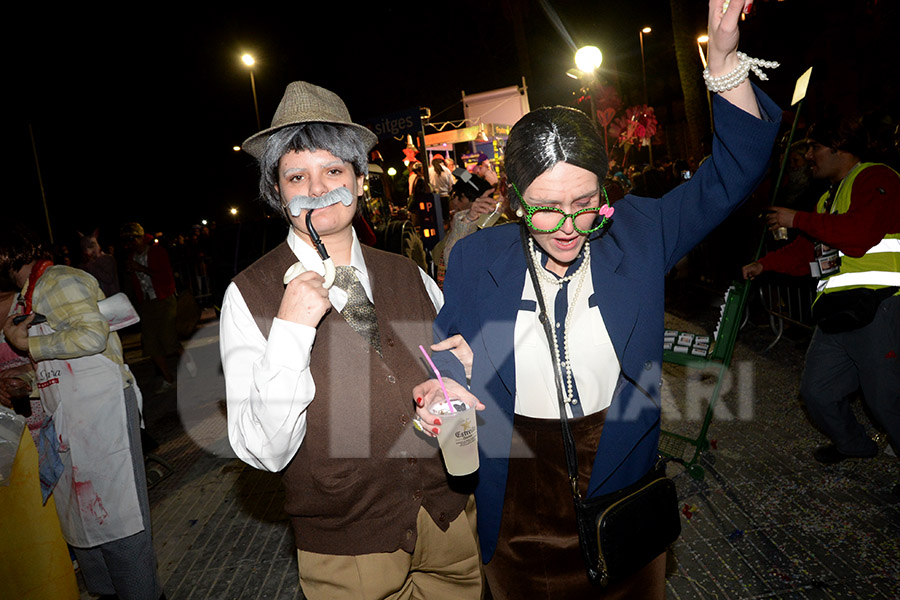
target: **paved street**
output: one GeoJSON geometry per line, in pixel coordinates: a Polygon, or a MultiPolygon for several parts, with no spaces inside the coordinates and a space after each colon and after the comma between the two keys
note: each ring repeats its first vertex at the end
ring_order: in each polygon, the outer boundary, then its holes
{"type": "MultiPolygon", "coordinates": [[[[732,365],[732,391],[719,400],[728,413],[714,420],[708,436],[713,446],[701,462],[707,473],[701,484],[682,474],[676,476],[684,516],[682,536],[674,549],[677,568],[668,578],[669,598],[900,598],[900,506],[889,493],[900,480],[897,458],[883,454],[874,459],[823,467],[811,459],[810,451],[827,440],[809,425],[797,396],[806,337],[796,343],[784,338],[766,356],[760,353],[775,337],[769,329],[748,325],[739,336],[732,365]],[[753,417],[741,419],[742,397],[749,391],[753,417]]],[[[669,420],[665,428],[696,436],[699,423],[669,420]]],[[[668,314],[668,327],[699,332],[694,324],[668,314]]],[[[673,377],[675,369],[667,366],[667,384],[677,389],[681,380],[673,377]]],[[[684,400],[673,402],[680,409],[684,400]]]]}
{"type": "MultiPolygon", "coordinates": [[[[667,597],[681,599],[714,598],[900,598],[900,505],[890,497],[891,488],[900,481],[898,459],[882,453],[878,458],[823,467],[813,461],[809,452],[826,440],[807,423],[797,393],[806,338],[802,330],[787,336],[765,355],[761,352],[775,337],[769,329],[749,323],[739,337],[732,366],[730,391],[722,395],[709,435],[713,447],[700,460],[706,476],[697,482],[679,465],[668,466],[678,485],[683,531],[670,559],[667,597]]],[[[285,514],[279,476],[254,470],[235,458],[227,445],[223,385],[218,353],[216,320],[210,319],[187,344],[201,370],[194,380],[180,373],[177,393],[151,394],[159,382],[132,335],[125,338],[128,358],[145,392],[144,405],[148,432],[161,444],[155,453],[172,466],[172,472],[150,489],[153,527],[161,577],[169,600],[302,598],[297,583],[296,559],[285,514]]],[[[697,396],[710,387],[708,381],[687,382],[681,367],[665,365],[664,428],[695,437],[701,426],[697,415],[705,406],[684,401],[685,389],[697,396]]],[[[697,333],[712,332],[717,314],[715,298],[701,295],[692,308],[667,314],[667,327],[697,333]]]]}

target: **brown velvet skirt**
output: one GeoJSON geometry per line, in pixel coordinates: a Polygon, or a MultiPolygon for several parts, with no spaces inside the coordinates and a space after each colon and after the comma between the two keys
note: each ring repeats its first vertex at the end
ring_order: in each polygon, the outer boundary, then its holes
{"type": "MultiPolygon", "coordinates": [[[[593,585],[588,581],[580,550],[572,496],[569,485],[560,422],[555,419],[537,419],[515,415],[511,455],[530,458],[510,458],[505,500],[497,549],[485,569],[491,592],[496,600],[514,599],[619,598],[664,598],[665,554],[661,555],[639,572],[613,586],[604,589],[593,585]]],[[[605,411],[569,421],[576,443],[581,493],[585,494],[606,415],[605,411]]]]}

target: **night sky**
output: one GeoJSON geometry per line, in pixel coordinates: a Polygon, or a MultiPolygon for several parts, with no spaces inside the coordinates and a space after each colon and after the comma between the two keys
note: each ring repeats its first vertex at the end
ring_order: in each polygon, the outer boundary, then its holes
{"type": "MultiPolygon", "coordinates": [[[[243,51],[253,54],[261,121],[266,128],[287,83],[302,79],[333,90],[344,99],[355,121],[418,106],[430,107],[436,121],[462,119],[461,91],[471,94],[519,84],[525,74],[531,108],[552,104],[573,104],[578,83],[564,75],[572,65],[571,52],[536,0],[464,2],[371,4],[382,6],[354,11],[349,3],[249,3],[245,10],[183,8],[194,3],[128,5],[106,11],[88,7],[49,9],[42,4],[5,10],[7,65],[8,131],[6,207],[45,235],[46,226],[28,126],[32,126],[54,235],[64,240],[72,231],[101,225],[108,240],[122,221],[139,220],[150,230],[185,230],[204,217],[227,223],[229,206],[255,215],[257,174],[252,158],[231,148],[256,131],[249,72],[238,60],[243,51]],[[510,12],[523,15],[528,64],[519,59],[510,12]]],[[[756,15],[745,23],[741,47],[751,55],[783,62],[763,87],[786,108],[795,79],[813,63],[831,83],[813,81],[810,111],[863,95],[868,108],[884,98],[896,98],[897,2],[855,1],[759,1],[756,15]],[[870,19],[873,10],[881,36],[866,28],[848,28],[846,23],[870,19]]],[[[672,40],[670,4],[667,0],[556,1],[551,2],[577,45],[594,44],[603,49],[605,75],[616,79],[627,106],[641,100],[639,29],[646,24],[655,30],[644,38],[651,106],[680,93],[672,40]]],[[[706,2],[683,2],[696,20],[698,33],[705,27],[706,2]]],[[[401,166],[399,143],[380,145],[386,162],[401,166]]]]}

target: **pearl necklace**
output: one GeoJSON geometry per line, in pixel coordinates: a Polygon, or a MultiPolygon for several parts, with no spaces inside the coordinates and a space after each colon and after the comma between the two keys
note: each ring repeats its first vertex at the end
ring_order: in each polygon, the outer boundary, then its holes
{"type": "Polygon", "coordinates": [[[590,244],[586,241],[583,247],[583,255],[582,263],[576,271],[569,275],[561,278],[557,278],[550,274],[541,266],[540,257],[535,249],[533,239],[529,236],[529,249],[535,269],[539,275],[539,289],[534,292],[545,297],[544,288],[545,283],[557,285],[557,293],[561,290],[562,284],[577,277],[577,285],[567,312],[563,328],[563,346],[567,360],[563,364],[559,351],[558,334],[554,327],[554,338],[553,351],[560,370],[565,369],[565,376],[567,392],[565,402],[571,404],[577,404],[578,400],[574,398],[573,372],[570,357],[568,335],[573,314],[586,277],[590,270],[590,244]]]}
{"type": "Polygon", "coordinates": [[[535,248],[533,237],[529,236],[528,240],[530,252],[534,263],[539,277],[544,281],[559,286],[571,280],[580,275],[587,265],[589,265],[590,257],[590,253],[588,241],[586,240],[582,249],[585,255],[583,262],[576,271],[569,275],[562,277],[558,277],[548,272],[545,268],[541,267],[540,257],[535,248]]]}
{"type": "Polygon", "coordinates": [[[762,70],[763,67],[768,69],[780,67],[779,63],[775,61],[767,61],[750,57],[742,52],[737,52],[738,64],[732,71],[724,75],[717,77],[712,76],[708,67],[704,69],[702,75],[710,92],[717,93],[727,91],[733,89],[742,83],[748,77],[751,70],[758,76],[760,80],[768,80],[767,76],[762,70]]]}

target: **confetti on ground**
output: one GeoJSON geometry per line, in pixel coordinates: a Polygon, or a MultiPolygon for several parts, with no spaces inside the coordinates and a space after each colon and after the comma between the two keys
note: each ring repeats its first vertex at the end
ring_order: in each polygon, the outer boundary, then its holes
{"type": "MultiPolygon", "coordinates": [[[[668,474],[676,483],[683,526],[667,578],[667,597],[675,600],[705,598],[771,599],[776,598],[855,598],[900,599],[900,504],[890,493],[900,480],[897,457],[882,454],[871,460],[850,461],[827,467],[813,461],[812,450],[829,442],[810,425],[798,396],[805,346],[781,343],[765,355],[761,352],[772,340],[768,329],[747,327],[740,334],[732,364],[736,381],[743,362],[755,376],[751,386],[742,392],[740,381],[719,398],[719,405],[727,408],[732,419],[713,419],[708,433],[709,451],[702,453],[698,464],[706,473],[698,482],[682,467],[670,464],[668,474]],[[752,418],[737,418],[742,394],[752,387],[752,418]]],[[[688,420],[688,381],[668,364],[664,370],[672,410],[663,412],[663,428],[695,439],[702,422],[688,420]]],[[[691,325],[666,314],[666,328],[688,330],[691,325]]],[[[869,428],[871,422],[857,400],[852,407],[858,421],[869,428]]]]}

